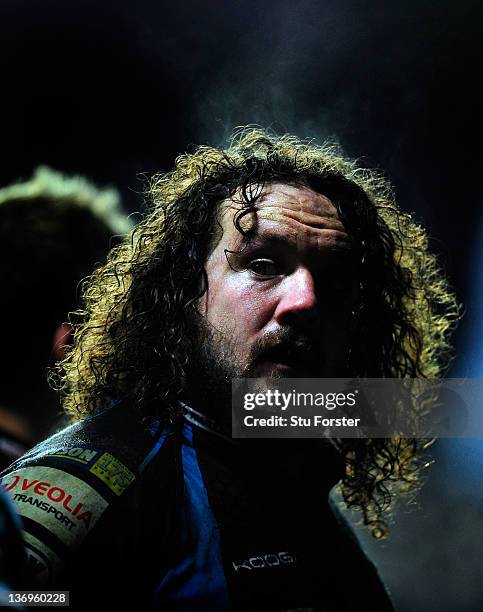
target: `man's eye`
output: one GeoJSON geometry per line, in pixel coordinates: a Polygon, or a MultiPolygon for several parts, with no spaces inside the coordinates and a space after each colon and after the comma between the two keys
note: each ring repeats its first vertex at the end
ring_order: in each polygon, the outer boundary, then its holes
{"type": "Polygon", "coordinates": [[[259,276],[274,276],[280,274],[280,271],[277,265],[273,260],[267,259],[258,259],[251,261],[247,267],[250,270],[255,274],[259,276]]]}

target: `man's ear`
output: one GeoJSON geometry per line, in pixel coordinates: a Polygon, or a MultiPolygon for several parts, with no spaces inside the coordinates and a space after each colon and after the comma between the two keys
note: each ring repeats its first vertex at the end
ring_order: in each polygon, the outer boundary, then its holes
{"type": "Polygon", "coordinates": [[[67,346],[71,343],[73,335],[73,330],[71,325],[67,323],[61,323],[57,328],[53,335],[52,358],[56,361],[63,359],[66,346],[67,346]]]}

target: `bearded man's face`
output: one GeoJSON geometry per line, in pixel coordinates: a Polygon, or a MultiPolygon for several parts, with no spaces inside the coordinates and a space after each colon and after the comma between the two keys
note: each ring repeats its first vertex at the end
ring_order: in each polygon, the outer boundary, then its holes
{"type": "Polygon", "coordinates": [[[201,316],[196,354],[192,356],[194,368],[205,388],[228,387],[233,377],[343,377],[349,346],[348,331],[352,308],[357,292],[351,241],[330,200],[307,187],[276,183],[265,186],[256,205],[257,211],[241,218],[241,228],[252,230],[247,244],[232,220],[242,205],[234,199],[223,202],[220,208],[221,237],[206,261],[208,289],[197,305],[201,316]]]}

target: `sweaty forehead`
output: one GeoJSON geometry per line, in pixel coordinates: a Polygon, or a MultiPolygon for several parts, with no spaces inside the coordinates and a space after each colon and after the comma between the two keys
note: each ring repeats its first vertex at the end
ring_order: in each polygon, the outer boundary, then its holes
{"type": "MultiPolygon", "coordinates": [[[[243,230],[254,230],[254,236],[282,236],[286,239],[293,240],[313,240],[326,243],[334,248],[348,249],[350,243],[350,239],[339,217],[336,209],[332,202],[325,196],[307,187],[278,183],[274,183],[265,186],[256,204],[257,212],[248,214],[241,219],[240,224],[243,230]]],[[[232,200],[225,201],[222,206],[222,223],[225,241],[238,243],[242,242],[242,237],[233,224],[233,216],[242,207],[236,195],[232,200]]]]}

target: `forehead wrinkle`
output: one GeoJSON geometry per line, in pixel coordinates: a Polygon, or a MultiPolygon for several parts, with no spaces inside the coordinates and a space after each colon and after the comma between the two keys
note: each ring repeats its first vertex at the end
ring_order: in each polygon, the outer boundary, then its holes
{"type": "Polygon", "coordinates": [[[315,228],[338,229],[342,231],[346,231],[342,223],[339,219],[335,209],[333,214],[323,216],[299,210],[285,209],[284,207],[283,211],[283,215],[290,218],[299,223],[305,225],[315,228]]]}
{"type": "MultiPolygon", "coordinates": [[[[338,215],[338,211],[330,200],[325,196],[306,187],[281,184],[273,184],[261,194],[253,210],[241,218],[240,223],[241,228],[245,230],[254,230],[250,243],[254,239],[267,236],[269,240],[271,235],[276,239],[280,236],[284,237],[284,242],[288,243],[287,237],[294,242],[304,242],[315,239],[318,245],[322,241],[322,246],[331,250],[345,250],[351,247],[352,241],[338,215]],[[320,213],[312,211],[320,208],[320,213]]],[[[229,219],[233,220],[235,214],[243,208],[239,203],[230,198],[224,201],[221,206],[222,224],[226,223],[237,247],[243,243],[244,238],[226,217],[227,211],[234,211],[233,216],[229,214],[229,219]]]]}
{"type": "Polygon", "coordinates": [[[265,206],[258,213],[258,217],[263,219],[264,217],[271,220],[288,223],[296,227],[299,225],[305,228],[336,230],[342,233],[346,233],[343,223],[340,220],[334,208],[334,214],[322,215],[316,214],[301,210],[295,210],[281,205],[265,206]],[[268,210],[272,207],[273,211],[268,210]]]}
{"type": "Polygon", "coordinates": [[[336,214],[330,218],[311,213],[301,212],[279,205],[268,207],[264,206],[257,214],[257,225],[256,234],[278,234],[288,236],[293,240],[298,242],[315,240],[334,247],[351,247],[352,241],[336,214]],[[266,210],[270,208],[274,210],[266,210]]]}
{"type": "MultiPolygon", "coordinates": [[[[254,232],[248,239],[247,247],[257,247],[266,245],[270,245],[284,247],[288,249],[303,250],[310,249],[314,247],[318,250],[327,252],[336,251],[338,252],[351,250],[352,244],[349,236],[343,231],[337,229],[327,228],[318,228],[302,224],[295,221],[283,224],[262,219],[254,232]]],[[[239,233],[236,239],[236,249],[242,246],[244,239],[239,233]]]]}

